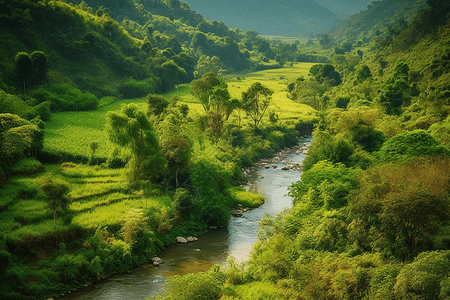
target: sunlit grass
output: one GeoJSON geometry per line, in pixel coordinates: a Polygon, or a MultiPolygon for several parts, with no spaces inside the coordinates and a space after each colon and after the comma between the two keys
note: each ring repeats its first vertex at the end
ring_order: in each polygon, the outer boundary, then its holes
{"type": "MultiPolygon", "coordinates": [[[[65,112],[52,114],[52,118],[47,122],[44,143],[44,150],[51,153],[65,153],[89,158],[91,154],[90,144],[95,141],[99,146],[95,153],[95,157],[106,159],[114,148],[108,137],[106,130],[106,115],[108,111],[119,112],[122,104],[135,103],[146,111],[147,105],[145,99],[130,99],[104,106],[94,111],[78,112],[65,112]]],[[[287,97],[286,84],[301,76],[307,78],[309,70],[314,63],[294,63],[284,68],[262,71],[246,74],[242,80],[229,81],[228,85],[231,96],[240,99],[243,91],[247,90],[252,84],[258,81],[274,91],[269,111],[274,111],[281,121],[288,120],[305,119],[315,112],[311,107],[296,103],[287,97]]],[[[164,95],[167,100],[177,95],[180,102],[189,105],[190,117],[204,113],[202,106],[191,94],[189,84],[181,84],[176,90],[164,95]]],[[[126,157],[129,153],[124,149],[119,157],[126,157]]]]}
{"type": "Polygon", "coordinates": [[[258,82],[274,91],[271,104],[269,110],[274,111],[278,116],[281,121],[308,117],[316,111],[307,105],[300,104],[293,101],[287,97],[287,84],[299,77],[308,78],[309,69],[316,63],[293,63],[293,67],[287,67],[280,69],[267,70],[251,73],[245,76],[245,79],[238,81],[230,81],[228,84],[229,90],[232,97],[241,98],[242,92],[246,91],[253,83],[258,82]]]}
{"type": "Polygon", "coordinates": [[[126,200],[106,206],[102,206],[94,208],[90,211],[82,213],[76,215],[72,221],[72,223],[80,225],[84,227],[91,228],[106,225],[111,225],[118,224],[123,218],[126,212],[127,212],[134,208],[141,209],[146,209],[156,208],[162,205],[161,203],[167,202],[167,199],[154,198],[148,199],[144,199],[130,199],[126,200]]]}

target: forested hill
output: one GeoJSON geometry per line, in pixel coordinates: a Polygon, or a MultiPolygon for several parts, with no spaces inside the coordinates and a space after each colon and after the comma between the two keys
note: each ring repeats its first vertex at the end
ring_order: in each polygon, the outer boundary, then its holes
{"type": "Polygon", "coordinates": [[[91,93],[97,97],[134,98],[146,95],[150,92],[162,92],[172,89],[176,84],[188,82],[208,71],[221,72],[236,72],[248,70],[281,67],[275,60],[275,54],[270,47],[270,43],[259,38],[254,34],[248,35],[238,29],[230,29],[222,22],[210,22],[197,13],[191,10],[187,4],[176,1],[129,0],[115,1],[74,1],[70,3],[63,1],[36,1],[6,0],[0,2],[0,87],[9,93],[22,94],[29,91],[31,96],[41,102],[50,97],[53,103],[52,110],[60,110],[87,109],[83,105],[75,107],[56,107],[55,103],[62,94],[68,94],[67,89],[72,88],[91,93]],[[18,53],[22,52],[29,55],[36,51],[45,56],[45,71],[40,78],[19,78],[16,61],[18,53]],[[36,91],[41,84],[47,85],[45,91],[36,91]],[[53,95],[48,94],[49,89],[53,95]]]}
{"type": "Polygon", "coordinates": [[[339,22],[339,23],[333,31],[333,35],[341,38],[356,39],[360,39],[364,37],[371,38],[378,35],[383,31],[386,31],[394,29],[399,26],[406,26],[406,22],[412,23],[412,18],[427,7],[426,0],[385,0],[381,1],[373,1],[365,10],[351,16],[339,22]]]}
{"type": "Polygon", "coordinates": [[[316,0],[316,2],[320,4],[341,18],[345,18],[349,16],[360,12],[366,10],[368,5],[373,1],[371,0],[316,0]]]}
{"type": "Polygon", "coordinates": [[[339,18],[333,13],[326,8],[315,1],[307,0],[286,0],[278,1],[274,0],[252,1],[244,1],[234,0],[228,1],[212,0],[188,0],[187,3],[195,10],[200,11],[207,19],[223,21],[228,26],[233,28],[237,27],[245,31],[252,29],[264,35],[303,35],[317,33],[330,28],[339,18]]]}

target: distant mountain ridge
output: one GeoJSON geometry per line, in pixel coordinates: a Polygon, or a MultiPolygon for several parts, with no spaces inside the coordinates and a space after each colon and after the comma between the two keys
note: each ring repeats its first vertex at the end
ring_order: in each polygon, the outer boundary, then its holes
{"type": "Polygon", "coordinates": [[[259,34],[268,35],[288,35],[311,34],[317,33],[329,28],[339,20],[339,17],[326,8],[315,1],[307,0],[249,0],[245,1],[235,0],[224,1],[218,0],[186,0],[187,4],[195,11],[201,14],[207,19],[212,20],[222,21],[228,26],[232,28],[238,27],[244,31],[255,29],[259,34]]]}
{"type": "Polygon", "coordinates": [[[354,14],[359,13],[367,9],[367,6],[374,0],[316,0],[316,2],[320,4],[341,18],[346,18],[354,14]]]}

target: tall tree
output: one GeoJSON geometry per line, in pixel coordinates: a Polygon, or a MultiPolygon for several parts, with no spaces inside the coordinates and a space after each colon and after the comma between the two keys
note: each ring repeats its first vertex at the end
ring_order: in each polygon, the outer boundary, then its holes
{"type": "Polygon", "coordinates": [[[201,103],[207,115],[207,124],[214,142],[217,144],[222,135],[224,122],[228,119],[233,110],[233,104],[229,93],[227,84],[222,80],[220,80],[214,73],[210,72],[204,75],[201,79],[195,80],[191,83],[191,89],[192,93],[201,103]]]}
{"type": "Polygon", "coordinates": [[[168,162],[168,171],[170,176],[175,179],[175,187],[178,188],[179,184],[178,179],[179,175],[187,171],[190,166],[190,162],[192,154],[192,145],[190,140],[184,129],[184,125],[185,119],[176,107],[174,109],[170,109],[170,111],[163,121],[159,125],[159,130],[161,138],[161,145],[163,153],[168,162]]]}
{"type": "Polygon", "coordinates": [[[194,97],[198,99],[204,108],[205,112],[209,109],[210,95],[209,91],[214,87],[220,84],[220,80],[213,72],[208,72],[202,76],[202,78],[192,81],[191,86],[191,92],[194,97]]]}
{"type": "Polygon", "coordinates": [[[56,228],[56,213],[58,208],[65,209],[69,206],[70,201],[69,194],[70,191],[68,183],[62,180],[52,178],[51,173],[48,173],[46,177],[42,178],[40,182],[39,187],[42,192],[46,197],[48,202],[48,208],[52,210],[54,218],[54,228],[56,228]]]}
{"type": "Polygon", "coordinates": [[[26,101],[26,81],[27,81],[32,77],[33,69],[33,64],[31,59],[27,52],[20,52],[16,55],[15,60],[16,70],[18,78],[23,85],[25,99],[26,101]]]}
{"type": "Polygon", "coordinates": [[[38,127],[30,122],[14,114],[5,113],[0,115],[0,167],[5,167],[11,165],[33,147],[33,144],[39,145],[43,138],[38,127]]]}
{"type": "Polygon", "coordinates": [[[273,93],[273,91],[263,85],[259,81],[251,85],[247,90],[247,91],[242,93],[242,105],[248,115],[254,121],[254,126],[256,129],[270,104],[271,97],[273,93]]]}
{"type": "Polygon", "coordinates": [[[120,113],[112,112],[108,112],[107,117],[107,130],[111,141],[120,147],[125,148],[130,148],[131,152],[131,158],[127,165],[129,169],[129,180],[132,185],[136,184],[141,180],[145,180],[149,179],[156,180],[160,178],[164,173],[167,162],[161,154],[159,144],[151,123],[147,118],[145,114],[135,103],[123,104],[120,113]]]}

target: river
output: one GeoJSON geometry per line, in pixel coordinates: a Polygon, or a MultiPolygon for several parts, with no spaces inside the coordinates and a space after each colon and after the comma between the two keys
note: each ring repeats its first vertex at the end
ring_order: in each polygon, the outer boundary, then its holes
{"type": "MultiPolygon", "coordinates": [[[[157,267],[147,264],[136,267],[130,274],[117,274],[61,297],[57,300],[85,300],[89,299],[104,300],[114,300],[118,299],[139,300],[155,295],[162,286],[166,277],[176,275],[206,271],[214,264],[224,264],[229,256],[234,256],[238,262],[249,258],[252,246],[257,240],[258,222],[266,212],[273,216],[291,205],[291,198],[287,196],[287,187],[300,179],[301,172],[290,170],[281,170],[282,166],[297,164],[301,164],[306,155],[292,151],[284,154],[280,161],[277,159],[266,161],[266,165],[259,163],[247,176],[250,186],[260,194],[264,195],[266,199],[265,203],[258,208],[246,212],[242,217],[232,218],[227,227],[209,231],[199,237],[198,241],[193,243],[173,245],[165,249],[159,256],[165,262],[157,267]]],[[[300,144],[311,142],[311,137],[305,137],[300,140],[300,144]]]]}

